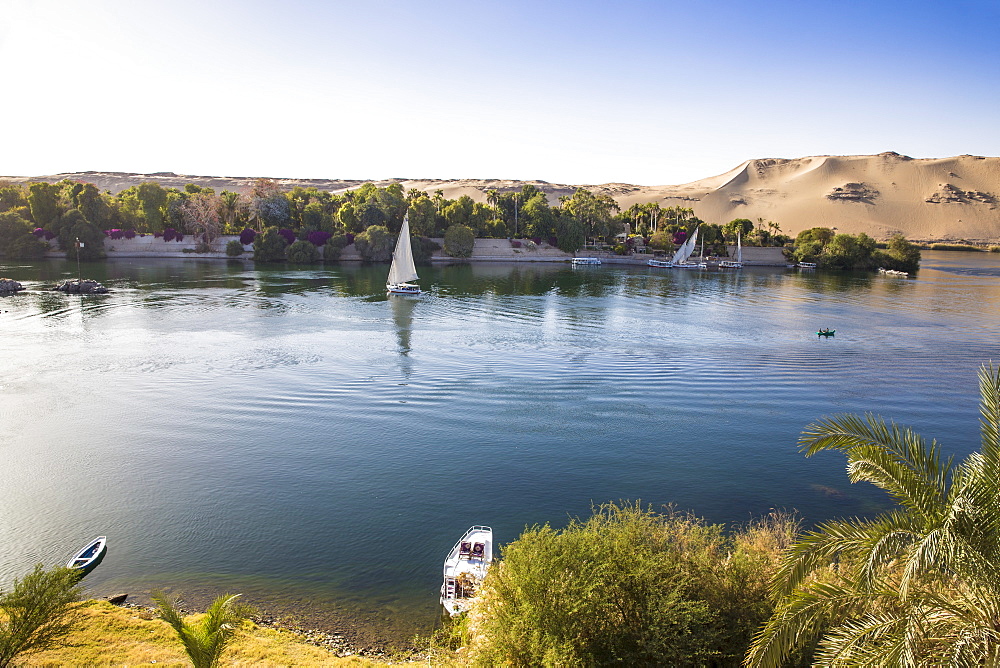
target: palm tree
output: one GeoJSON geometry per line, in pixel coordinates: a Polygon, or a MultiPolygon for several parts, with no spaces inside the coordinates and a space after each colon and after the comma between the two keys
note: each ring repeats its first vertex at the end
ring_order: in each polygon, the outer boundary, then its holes
{"type": "Polygon", "coordinates": [[[235,601],[240,595],[224,594],[216,598],[207,610],[203,619],[198,622],[188,622],[183,619],[179,607],[181,601],[167,597],[163,592],[154,592],[151,597],[157,604],[162,618],[175,630],[195,668],[210,668],[216,665],[239,623],[248,617],[251,612],[250,607],[237,605],[235,601]]]}
{"type": "Polygon", "coordinates": [[[990,365],[980,369],[982,448],[957,465],[942,456],[937,443],[875,416],[839,416],[809,425],[799,441],[807,456],[829,449],[846,453],[851,482],[868,481],[887,491],[900,506],[870,521],[855,519],[828,522],[805,534],[789,551],[774,583],[778,608],[754,640],[743,665],[757,667],[781,665],[795,650],[818,640],[814,661],[821,665],[962,666],[1000,666],[1000,370],[990,365]]]}

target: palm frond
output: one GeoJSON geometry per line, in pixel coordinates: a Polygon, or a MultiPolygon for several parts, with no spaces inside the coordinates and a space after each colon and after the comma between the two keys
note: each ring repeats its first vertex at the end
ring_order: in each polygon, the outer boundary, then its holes
{"type": "Polygon", "coordinates": [[[848,455],[848,472],[852,482],[867,481],[887,491],[902,505],[926,516],[931,516],[940,506],[946,491],[952,464],[951,457],[942,463],[939,445],[933,440],[929,446],[924,439],[907,428],[903,428],[893,423],[888,424],[877,416],[868,414],[863,417],[855,415],[838,415],[809,425],[799,438],[799,449],[810,456],[825,450],[839,450],[848,455]]]}

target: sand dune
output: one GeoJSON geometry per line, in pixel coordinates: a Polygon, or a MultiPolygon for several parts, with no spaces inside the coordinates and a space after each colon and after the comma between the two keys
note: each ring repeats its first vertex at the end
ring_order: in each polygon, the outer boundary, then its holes
{"type": "MultiPolygon", "coordinates": [[[[381,186],[398,181],[407,190],[414,188],[432,193],[438,190],[451,199],[466,195],[483,202],[489,189],[510,192],[530,183],[545,193],[552,205],[581,187],[613,197],[624,209],[635,203],[658,202],[662,205],[691,207],[697,216],[709,222],[724,223],[735,218],[774,220],[789,235],[810,227],[823,226],[850,233],[865,232],[881,240],[899,232],[917,241],[962,240],[981,243],[1000,243],[1000,158],[967,155],[936,159],[916,159],[891,152],[865,156],[815,156],[792,159],[754,159],[722,174],[683,185],[645,186],[619,183],[572,185],[497,179],[393,179],[374,182],[381,186]]],[[[181,187],[187,183],[239,191],[246,189],[250,178],[179,175],[171,173],[145,174],[110,172],[85,172],[34,177],[0,177],[17,181],[75,179],[94,183],[100,188],[116,192],[143,181],[154,180],[165,186],[181,187]]],[[[365,180],[337,179],[276,179],[285,187],[304,186],[339,192],[361,185],[365,180]]]]}

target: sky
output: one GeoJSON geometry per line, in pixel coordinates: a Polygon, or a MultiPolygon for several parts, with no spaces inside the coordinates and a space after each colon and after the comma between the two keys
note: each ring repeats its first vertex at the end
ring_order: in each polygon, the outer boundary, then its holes
{"type": "Polygon", "coordinates": [[[534,179],[578,185],[620,182],[646,185],[680,184],[726,172],[748,159],[897,152],[919,158],[967,154],[1000,156],[1000,1],[900,2],[889,0],[767,2],[642,0],[592,1],[313,0],[0,0],[0,129],[0,175],[35,176],[88,170],[201,175],[340,179],[534,179]]]}

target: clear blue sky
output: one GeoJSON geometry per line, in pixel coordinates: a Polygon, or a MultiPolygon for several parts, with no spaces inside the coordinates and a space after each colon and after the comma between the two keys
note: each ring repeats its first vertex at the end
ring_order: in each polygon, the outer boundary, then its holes
{"type": "Polygon", "coordinates": [[[917,157],[942,157],[966,153],[1000,156],[1000,2],[663,2],[513,1],[509,2],[373,0],[354,2],[230,0],[0,0],[0,62],[4,62],[0,175],[33,175],[85,170],[318,178],[511,178],[582,184],[616,181],[653,185],[681,183],[724,172],[746,159],[827,154],[868,154],[891,150],[917,157]]]}

